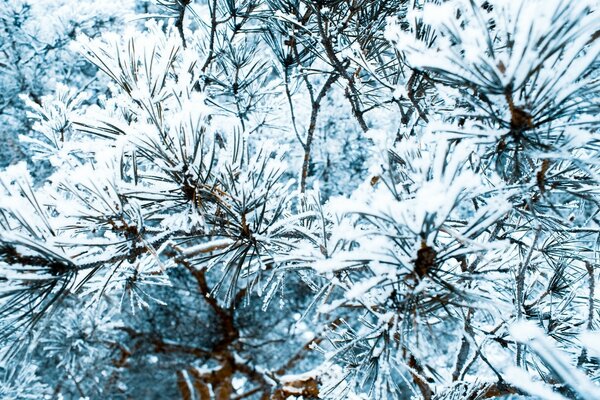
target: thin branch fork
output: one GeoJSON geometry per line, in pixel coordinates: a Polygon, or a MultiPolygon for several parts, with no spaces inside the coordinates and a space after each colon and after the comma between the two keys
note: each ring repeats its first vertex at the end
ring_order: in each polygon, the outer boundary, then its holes
{"type": "Polygon", "coordinates": [[[316,129],[317,118],[320,108],[322,100],[329,90],[339,77],[340,75],[334,72],[328,78],[315,99],[312,103],[312,108],[310,122],[304,146],[304,156],[301,177],[300,192],[305,194],[306,187],[306,183],[310,161],[311,149],[315,131],[316,129]]]}
{"type": "Polygon", "coordinates": [[[354,115],[363,131],[367,132],[369,128],[364,119],[363,112],[360,107],[359,102],[359,93],[354,83],[355,81],[355,74],[350,74],[347,69],[348,62],[347,60],[343,63],[338,59],[330,37],[326,31],[322,15],[322,5],[318,4],[316,10],[317,23],[321,40],[327,56],[335,70],[347,81],[346,96],[350,103],[354,115]]]}

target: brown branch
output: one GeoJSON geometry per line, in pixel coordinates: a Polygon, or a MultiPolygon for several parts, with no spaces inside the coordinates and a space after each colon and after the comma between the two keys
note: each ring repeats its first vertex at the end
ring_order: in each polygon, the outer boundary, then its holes
{"type": "Polygon", "coordinates": [[[216,31],[218,24],[216,17],[217,0],[213,0],[211,8],[209,3],[211,22],[211,26],[209,43],[209,47],[207,57],[201,69],[202,72],[204,73],[212,61],[214,54],[214,45],[215,41],[216,31]]]}
{"type": "MultiPolygon", "coordinates": [[[[178,383],[183,399],[191,398],[210,399],[210,385],[215,398],[224,400],[233,398],[240,399],[261,393],[260,399],[265,400],[279,398],[284,399],[292,395],[294,391],[300,390],[307,395],[318,394],[318,382],[314,379],[299,383],[304,386],[289,386],[294,390],[286,391],[285,387],[276,389],[262,374],[247,362],[236,357],[234,351],[239,350],[240,343],[236,340],[240,337],[239,329],[235,326],[234,314],[235,308],[247,294],[247,289],[240,289],[236,294],[231,307],[227,308],[220,305],[216,298],[211,296],[211,289],[208,284],[206,276],[206,268],[196,269],[180,253],[176,261],[187,269],[196,279],[199,291],[220,321],[223,338],[213,348],[202,355],[219,362],[219,368],[203,373],[194,368],[189,368],[183,371],[178,371],[178,383]],[[257,387],[242,395],[234,396],[232,380],[236,372],[244,375],[251,381],[257,384],[257,387]],[[185,374],[191,377],[190,381],[184,379],[185,374]]],[[[153,342],[156,349],[165,352],[169,350],[183,350],[182,346],[159,342],[153,342]]],[[[290,360],[288,364],[292,365],[298,360],[290,360]]],[[[194,355],[195,348],[189,348],[194,355]]],[[[286,383],[289,385],[297,383],[286,383]]]]}
{"type": "Polygon", "coordinates": [[[263,388],[259,386],[239,395],[235,396],[232,397],[232,400],[239,400],[247,398],[263,390],[263,388]]]}
{"type": "Polygon", "coordinates": [[[455,367],[452,376],[452,381],[457,381],[459,378],[467,360],[470,350],[470,342],[467,336],[467,333],[472,335],[470,323],[472,314],[472,310],[470,307],[466,315],[464,323],[464,333],[461,341],[461,345],[459,350],[457,356],[455,367]]]}
{"type": "Polygon", "coordinates": [[[184,371],[177,371],[177,385],[180,391],[182,400],[193,400],[192,393],[192,391],[188,384],[184,374],[187,373],[184,371]]]}
{"type": "Polygon", "coordinates": [[[311,377],[301,378],[286,382],[279,388],[274,391],[271,397],[271,400],[283,400],[292,397],[296,398],[297,396],[301,396],[303,398],[319,398],[319,382],[315,377],[309,376],[311,377]]]}
{"type": "Polygon", "coordinates": [[[61,275],[67,272],[75,270],[75,264],[68,264],[62,261],[53,260],[40,256],[26,255],[20,254],[14,246],[10,245],[0,246],[0,259],[10,265],[17,265],[41,267],[50,270],[53,275],[61,275]]]}
{"type": "Polygon", "coordinates": [[[304,157],[301,175],[301,183],[300,185],[301,193],[304,193],[306,188],[306,182],[310,160],[311,149],[315,130],[316,128],[317,117],[320,109],[321,102],[323,98],[340,75],[336,73],[332,73],[329,77],[312,103],[312,108],[310,122],[304,147],[304,157]]]}
{"type": "MultiPolygon", "coordinates": [[[[181,264],[193,275],[197,282],[199,291],[203,296],[204,299],[214,312],[221,322],[224,333],[224,337],[218,345],[216,346],[215,351],[221,351],[226,348],[235,340],[239,337],[239,333],[234,324],[233,312],[220,306],[217,299],[211,295],[211,290],[207,283],[206,274],[206,268],[198,269],[194,268],[190,263],[182,259],[176,260],[181,264]]],[[[235,296],[237,297],[241,291],[235,296]]]]}
{"type": "Polygon", "coordinates": [[[289,86],[289,67],[286,63],[284,66],[284,78],[285,90],[288,103],[290,110],[292,125],[297,139],[302,146],[304,150],[306,150],[306,146],[302,140],[299,134],[297,127],[296,120],[293,103],[292,99],[292,95],[289,86]]]}
{"type": "Polygon", "coordinates": [[[317,25],[321,38],[321,42],[325,50],[326,55],[334,68],[347,82],[348,86],[345,93],[350,103],[353,113],[361,128],[364,132],[368,131],[368,126],[364,119],[363,112],[358,104],[359,100],[359,93],[354,83],[355,81],[355,74],[350,74],[344,64],[350,63],[346,61],[343,63],[338,59],[330,37],[327,33],[324,24],[322,14],[322,6],[319,2],[316,9],[317,25]]]}
{"type": "MultiPolygon", "coordinates": [[[[415,109],[420,118],[425,122],[429,122],[427,117],[420,107],[416,98],[414,88],[414,83],[416,79],[420,74],[417,70],[414,70],[407,82],[407,94],[408,98],[415,109]]],[[[418,85],[420,86],[423,81],[421,78],[421,83],[418,85]]]]}
{"type": "Polygon", "coordinates": [[[424,371],[422,367],[412,353],[410,355],[408,361],[408,365],[410,369],[410,372],[413,378],[413,380],[421,392],[422,395],[425,400],[430,400],[433,395],[433,391],[426,380],[424,379],[422,375],[424,371]]]}
{"type": "Polygon", "coordinates": [[[183,48],[186,48],[186,41],[183,27],[185,15],[186,8],[191,2],[191,0],[178,0],[179,10],[178,16],[175,22],[175,25],[178,30],[180,36],[182,41],[183,48]]]}

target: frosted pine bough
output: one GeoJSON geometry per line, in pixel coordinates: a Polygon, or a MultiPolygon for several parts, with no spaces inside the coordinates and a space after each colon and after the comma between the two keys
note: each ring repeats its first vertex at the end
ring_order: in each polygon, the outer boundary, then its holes
{"type": "Polygon", "coordinates": [[[181,397],[187,399],[268,398],[481,399],[523,395],[550,399],[599,397],[597,351],[593,341],[598,322],[597,288],[598,206],[599,20],[596,1],[530,1],[364,2],[224,1],[192,2],[177,0],[146,6],[143,22],[133,22],[121,33],[106,33],[96,39],[77,38],[78,51],[110,82],[103,93],[63,85],[39,101],[27,95],[34,130],[21,137],[32,160],[50,160],[53,173],[43,182],[34,182],[24,163],[7,167],[0,176],[0,332],[4,343],[0,392],[5,398],[136,398],[181,397]]]}

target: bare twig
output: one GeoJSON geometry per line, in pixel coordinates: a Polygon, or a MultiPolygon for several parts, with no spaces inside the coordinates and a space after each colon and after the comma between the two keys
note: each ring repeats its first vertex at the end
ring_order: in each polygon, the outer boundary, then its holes
{"type": "Polygon", "coordinates": [[[324,23],[322,13],[322,6],[318,3],[316,11],[317,23],[321,40],[327,56],[335,70],[347,81],[346,95],[351,105],[353,113],[361,128],[364,132],[368,131],[368,126],[364,120],[364,116],[359,104],[359,93],[355,85],[355,74],[350,74],[347,69],[347,62],[342,63],[337,56],[330,37],[327,32],[324,23]]]}
{"type": "Polygon", "coordinates": [[[323,98],[338,78],[340,76],[336,73],[332,73],[323,86],[312,104],[311,118],[304,146],[304,157],[301,175],[301,183],[300,185],[301,193],[304,193],[306,188],[306,182],[310,160],[311,148],[316,127],[317,118],[321,103],[323,98]]]}
{"type": "Polygon", "coordinates": [[[184,23],[186,7],[191,3],[191,0],[177,0],[179,6],[178,15],[175,21],[175,26],[178,30],[179,34],[181,38],[183,47],[186,48],[186,41],[184,31],[184,26],[183,28],[184,23]]]}

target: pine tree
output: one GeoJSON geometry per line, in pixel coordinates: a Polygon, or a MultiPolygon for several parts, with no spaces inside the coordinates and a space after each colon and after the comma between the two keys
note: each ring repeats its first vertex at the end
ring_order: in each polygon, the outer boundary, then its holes
{"type": "Polygon", "coordinates": [[[24,163],[10,165],[0,175],[0,335],[3,355],[0,393],[7,398],[84,398],[285,399],[289,398],[480,399],[525,395],[551,399],[598,397],[599,357],[597,344],[598,146],[600,20],[597,1],[278,0],[160,0],[152,5],[138,3],[139,16],[117,33],[93,29],[74,38],[78,52],[100,75],[92,91],[78,80],[38,98],[27,92],[20,94],[29,111],[28,134],[23,137],[30,161],[51,163],[48,179],[35,181],[24,163]]]}

